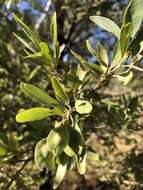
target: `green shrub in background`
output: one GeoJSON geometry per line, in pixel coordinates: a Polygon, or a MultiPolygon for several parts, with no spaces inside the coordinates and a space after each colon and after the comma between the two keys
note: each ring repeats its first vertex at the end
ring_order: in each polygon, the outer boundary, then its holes
{"type": "MultiPolygon", "coordinates": [[[[86,159],[87,155],[95,152],[86,142],[87,138],[87,134],[91,130],[86,128],[85,134],[84,125],[89,119],[96,117],[96,109],[101,109],[101,113],[105,108],[109,115],[108,118],[103,117],[103,123],[108,124],[112,123],[116,127],[120,126],[129,127],[132,125],[138,125],[136,119],[136,113],[138,98],[136,97],[131,98],[127,104],[126,109],[122,107],[119,101],[102,97],[96,99],[96,91],[107,85],[111,80],[117,82],[118,79],[123,85],[127,85],[134,77],[134,70],[140,70],[139,64],[142,59],[142,52],[143,48],[141,30],[141,26],[143,17],[142,8],[143,4],[141,0],[136,1],[130,1],[123,17],[121,28],[109,19],[99,16],[91,16],[90,18],[93,22],[114,35],[117,41],[112,54],[112,58],[109,58],[108,52],[102,44],[98,44],[97,50],[93,48],[90,40],[85,41],[87,48],[92,55],[96,57],[97,64],[94,64],[72,50],[71,52],[78,61],[78,64],[73,66],[67,65],[66,72],[63,68],[59,69],[61,52],[64,50],[64,44],[60,47],[57,37],[58,32],[57,27],[57,18],[56,13],[52,16],[51,25],[52,45],[42,41],[32,32],[30,28],[26,25],[14,14],[14,19],[20,26],[25,35],[25,39],[15,34],[14,35],[25,47],[26,59],[29,59],[44,68],[47,74],[48,89],[45,91],[38,87],[31,84],[22,82],[20,86],[21,90],[26,96],[34,101],[35,107],[19,112],[16,117],[16,121],[20,123],[28,122],[29,126],[41,128],[41,132],[36,133],[37,137],[33,136],[36,134],[29,134],[29,141],[20,143],[37,143],[34,155],[35,162],[38,168],[44,168],[55,173],[53,183],[53,188],[57,188],[65,176],[66,171],[71,170],[76,164],[79,174],[84,175],[86,170],[86,159]],[[91,93],[92,88],[95,93],[91,93]],[[95,102],[99,102],[98,106],[95,102]]],[[[10,156],[14,156],[16,160],[21,157],[23,151],[14,136],[8,137],[1,135],[1,144],[0,149],[1,159],[6,160],[10,156]]],[[[31,73],[31,76],[35,74],[36,70],[31,73]]]]}

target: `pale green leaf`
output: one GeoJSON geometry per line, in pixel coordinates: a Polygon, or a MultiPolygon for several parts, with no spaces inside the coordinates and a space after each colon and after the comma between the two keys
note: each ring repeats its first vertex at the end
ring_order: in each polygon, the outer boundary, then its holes
{"type": "Polygon", "coordinates": [[[55,109],[51,110],[47,108],[42,108],[38,107],[40,108],[36,107],[38,108],[32,108],[21,112],[16,115],[16,121],[20,123],[22,123],[32,121],[36,121],[44,119],[48,117],[49,116],[56,115],[56,112],[55,114],[54,110],[55,109]]]}
{"type": "Polygon", "coordinates": [[[86,153],[85,153],[80,161],[78,159],[77,161],[77,165],[78,171],[80,175],[84,175],[86,171],[86,153]]]}
{"type": "Polygon", "coordinates": [[[34,53],[35,51],[29,44],[29,43],[24,40],[24,39],[17,35],[18,34],[13,33],[13,34],[24,46],[32,52],[34,53]]]}
{"type": "Polygon", "coordinates": [[[59,164],[57,169],[55,177],[54,182],[53,188],[55,189],[59,186],[63,179],[66,173],[67,169],[67,164],[63,165],[59,164]]]}
{"type": "Polygon", "coordinates": [[[119,81],[123,82],[124,85],[126,85],[130,82],[133,77],[133,74],[130,70],[130,72],[123,75],[114,75],[114,77],[118,78],[119,81]]]}
{"type": "Polygon", "coordinates": [[[99,74],[103,74],[104,72],[100,67],[100,65],[95,64],[87,62],[87,61],[78,54],[72,51],[71,52],[74,56],[80,63],[84,65],[90,70],[95,72],[99,74]]]}
{"type": "Polygon", "coordinates": [[[56,98],[60,101],[66,104],[70,103],[69,102],[68,96],[67,95],[65,91],[65,89],[63,85],[63,84],[60,83],[56,78],[57,77],[52,77],[52,81],[50,82],[52,82],[52,86],[54,90],[56,98]]]}
{"type": "Polygon", "coordinates": [[[118,39],[120,39],[120,29],[118,25],[111,20],[105,17],[99,16],[90,16],[90,20],[101,27],[105,30],[114,34],[117,38],[118,39]]]}
{"type": "Polygon", "coordinates": [[[51,21],[51,25],[50,28],[51,26],[51,30],[52,38],[55,46],[57,43],[57,16],[56,12],[55,12],[52,17],[51,21]]]}
{"type": "Polygon", "coordinates": [[[99,60],[107,66],[108,66],[109,59],[108,61],[108,55],[106,50],[104,46],[100,44],[98,44],[98,54],[99,60]]]}
{"type": "Polygon", "coordinates": [[[38,102],[39,103],[43,103],[49,105],[56,105],[60,103],[55,99],[50,96],[45,92],[43,91],[39,88],[27,83],[23,83],[23,81],[20,85],[21,90],[30,98],[38,102]]]}
{"type": "Polygon", "coordinates": [[[86,114],[91,112],[92,110],[92,106],[88,101],[82,100],[76,100],[75,105],[76,111],[81,114],[86,114]]]}
{"type": "Polygon", "coordinates": [[[124,15],[123,23],[124,25],[130,22],[132,22],[133,29],[131,34],[132,38],[135,36],[141,25],[143,20],[143,13],[142,9],[143,5],[143,1],[141,0],[130,0],[127,8],[124,15]]]}
{"type": "Polygon", "coordinates": [[[122,58],[124,56],[127,50],[129,44],[129,40],[131,36],[132,28],[132,24],[130,23],[127,24],[122,26],[124,27],[121,28],[120,43],[121,52],[122,58]]]}
{"type": "Polygon", "coordinates": [[[46,144],[46,138],[45,138],[41,140],[37,143],[37,144],[35,148],[34,159],[37,167],[40,168],[44,168],[46,165],[46,160],[41,151],[42,147],[42,146],[46,144]]]}
{"type": "Polygon", "coordinates": [[[22,29],[27,36],[36,46],[37,47],[39,48],[39,45],[41,41],[40,40],[36,35],[37,34],[34,34],[32,30],[18,17],[13,13],[13,17],[15,21],[19,24],[22,29]]]}
{"type": "Polygon", "coordinates": [[[69,133],[66,127],[64,126],[60,127],[58,127],[52,130],[49,134],[47,138],[47,140],[46,144],[49,151],[53,151],[57,154],[60,154],[65,148],[69,142],[69,133]]]}

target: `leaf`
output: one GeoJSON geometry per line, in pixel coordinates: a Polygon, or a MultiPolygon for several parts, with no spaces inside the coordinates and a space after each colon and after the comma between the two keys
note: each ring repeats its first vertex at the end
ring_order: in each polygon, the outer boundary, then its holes
{"type": "Polygon", "coordinates": [[[47,138],[47,140],[46,144],[49,151],[53,151],[57,154],[60,154],[65,148],[69,142],[69,133],[66,127],[64,126],[60,127],[58,127],[53,129],[49,134],[47,138]]]}
{"type": "Polygon", "coordinates": [[[79,80],[82,81],[85,77],[85,76],[87,73],[88,72],[84,70],[80,65],[79,63],[77,66],[76,72],[76,76],[78,76],[79,80]]]}
{"type": "Polygon", "coordinates": [[[46,167],[47,163],[46,157],[44,156],[42,152],[42,148],[46,143],[46,138],[45,138],[41,140],[36,144],[34,155],[34,157],[35,163],[38,168],[42,168],[46,167]]]}
{"type": "Polygon", "coordinates": [[[43,91],[39,88],[27,83],[23,83],[23,81],[20,85],[21,90],[30,98],[39,103],[43,103],[49,105],[56,105],[60,103],[55,99],[50,96],[45,92],[43,91]]]}
{"type": "Polygon", "coordinates": [[[41,41],[40,40],[36,35],[37,34],[34,34],[32,30],[19,18],[13,13],[13,17],[14,19],[20,26],[29,39],[35,44],[38,49],[39,47],[39,45],[41,41]]]}
{"type": "Polygon", "coordinates": [[[106,50],[103,45],[99,44],[98,45],[98,49],[96,50],[92,47],[91,43],[88,39],[86,42],[86,45],[90,53],[94,56],[95,56],[99,63],[103,63],[108,66],[108,55],[106,50]]]}
{"type": "Polygon", "coordinates": [[[131,36],[132,28],[132,24],[130,23],[127,24],[122,26],[124,27],[121,28],[120,43],[121,53],[122,57],[125,55],[127,48],[129,44],[129,40],[131,36]]]}
{"type": "Polygon", "coordinates": [[[92,110],[92,106],[88,101],[82,100],[76,100],[75,105],[76,111],[81,114],[86,114],[91,112],[92,110]]]}
{"type": "Polygon", "coordinates": [[[51,21],[51,25],[50,28],[51,26],[51,30],[52,38],[55,46],[57,43],[57,16],[56,12],[55,12],[52,17],[51,21]]]}
{"type": "Polygon", "coordinates": [[[124,10],[123,21],[123,25],[124,25],[128,24],[131,20],[131,16],[130,9],[132,2],[132,0],[129,0],[129,2],[127,6],[125,12],[124,10]]]}
{"type": "Polygon", "coordinates": [[[54,90],[56,98],[60,101],[61,101],[66,104],[69,104],[69,100],[67,95],[65,91],[65,89],[63,85],[63,84],[60,83],[56,78],[57,77],[52,77],[52,86],[54,90]]]}
{"type": "Polygon", "coordinates": [[[36,66],[31,72],[30,75],[29,75],[27,80],[29,81],[33,79],[40,69],[40,66],[36,66]]]}
{"type": "Polygon", "coordinates": [[[40,45],[41,49],[41,53],[43,57],[48,58],[46,59],[50,60],[53,58],[51,56],[49,47],[48,47],[47,43],[43,42],[41,42],[40,45]]]}
{"type": "Polygon", "coordinates": [[[107,66],[108,66],[108,61],[109,63],[108,56],[107,52],[103,45],[99,44],[98,45],[98,54],[99,60],[107,66]]]}
{"type": "Polygon", "coordinates": [[[142,46],[140,46],[143,40],[143,34],[142,36],[143,31],[143,27],[141,27],[139,31],[137,33],[135,37],[131,42],[129,46],[129,49],[132,54],[132,56],[135,56],[138,52],[139,54],[140,48],[142,46]]]}
{"type": "Polygon", "coordinates": [[[17,34],[13,33],[13,34],[24,46],[32,52],[34,53],[35,51],[29,44],[28,42],[27,42],[19,36],[17,34]]]}
{"type": "Polygon", "coordinates": [[[45,165],[46,163],[45,167],[46,167],[50,170],[54,169],[55,165],[55,154],[54,156],[53,152],[49,152],[48,149],[47,145],[45,144],[41,147],[41,151],[42,155],[45,159],[45,165]]]}
{"type": "Polygon", "coordinates": [[[90,53],[97,58],[97,54],[96,50],[92,47],[90,40],[86,40],[86,46],[90,53]]]}
{"type": "Polygon", "coordinates": [[[130,0],[127,8],[124,15],[123,23],[124,25],[130,22],[131,22],[133,27],[132,34],[131,33],[132,38],[135,36],[141,25],[143,20],[143,13],[142,9],[143,5],[143,1],[141,0],[130,0]]]}
{"type": "Polygon", "coordinates": [[[8,148],[6,144],[0,139],[0,156],[5,156],[7,152],[7,148],[8,148]]]}
{"type": "Polygon", "coordinates": [[[120,44],[121,43],[117,42],[114,48],[112,58],[112,62],[111,67],[113,68],[117,66],[120,66],[120,63],[122,59],[121,51],[120,44]]]}
{"type": "Polygon", "coordinates": [[[141,0],[133,0],[132,3],[133,3],[131,13],[132,17],[132,21],[133,27],[132,36],[134,36],[139,29],[142,23],[143,19],[143,13],[142,9],[143,5],[143,1],[141,0]]]}
{"type": "Polygon", "coordinates": [[[99,74],[103,74],[104,72],[100,67],[99,65],[87,62],[87,61],[78,54],[72,51],[71,52],[74,56],[80,63],[84,65],[90,70],[95,72],[99,74]]]}
{"type": "Polygon", "coordinates": [[[114,77],[118,78],[119,81],[123,82],[124,85],[126,85],[130,82],[133,77],[133,73],[131,71],[125,75],[114,75],[114,77]]]}
{"type": "Polygon", "coordinates": [[[85,153],[82,158],[81,160],[77,160],[77,165],[78,171],[80,175],[84,175],[86,171],[86,153],[85,153]]]}
{"type": "Polygon", "coordinates": [[[56,174],[54,181],[53,188],[55,189],[59,186],[63,179],[66,173],[67,169],[67,164],[63,165],[59,164],[57,169],[56,174]]]}
{"type": "Polygon", "coordinates": [[[53,108],[53,110],[51,110],[47,108],[40,108],[36,107],[38,108],[32,108],[21,112],[16,115],[16,121],[20,123],[22,123],[32,121],[36,121],[44,119],[48,117],[48,116],[57,115],[56,111],[55,113],[53,108]]]}
{"type": "Polygon", "coordinates": [[[79,131],[72,127],[69,127],[69,134],[70,136],[68,145],[64,150],[67,155],[71,157],[71,156],[76,155],[76,156],[81,155],[83,147],[83,140],[82,136],[79,131]]]}
{"type": "Polygon", "coordinates": [[[117,38],[118,39],[120,39],[120,29],[118,25],[111,20],[105,17],[99,16],[90,16],[90,20],[101,27],[105,30],[114,34],[117,38]]]}

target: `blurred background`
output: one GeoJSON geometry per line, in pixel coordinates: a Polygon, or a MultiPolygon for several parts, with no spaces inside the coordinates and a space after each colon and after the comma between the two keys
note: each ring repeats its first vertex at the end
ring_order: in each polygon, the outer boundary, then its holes
{"type": "MultiPolygon", "coordinates": [[[[46,89],[47,85],[47,74],[45,70],[41,65],[23,58],[24,54],[23,47],[14,36],[13,32],[20,34],[20,29],[13,20],[12,11],[36,32],[43,41],[51,43],[50,26],[50,19],[54,12],[57,11],[58,21],[58,38],[60,45],[65,44],[65,49],[60,57],[61,63],[60,67],[72,67],[76,62],[70,52],[71,49],[93,62],[97,60],[89,54],[85,47],[85,40],[90,39],[95,48],[100,41],[107,48],[110,58],[116,40],[111,34],[104,31],[95,25],[89,20],[89,16],[98,15],[105,16],[113,20],[120,25],[124,10],[128,2],[127,0],[31,0],[0,0],[0,138],[8,141],[11,153],[5,158],[0,153],[0,189],[5,190],[44,190],[51,189],[50,182],[50,174],[43,170],[39,170],[35,167],[33,159],[33,154],[35,143],[45,135],[45,126],[36,126],[18,125],[15,120],[15,116],[19,109],[32,106],[35,104],[23,95],[20,90],[19,85],[21,81],[31,83],[46,89]],[[25,165],[21,165],[24,161],[25,165]]],[[[88,155],[88,163],[87,172],[84,179],[77,174],[76,169],[68,173],[63,183],[59,188],[61,190],[143,190],[143,128],[143,97],[142,88],[143,78],[141,72],[136,71],[133,82],[126,87],[117,82],[112,81],[102,88],[95,92],[91,89],[88,96],[95,94],[96,108],[92,117],[85,118],[83,122],[85,133],[85,138],[90,145],[95,149],[96,153],[88,155]],[[115,106],[111,106],[110,113],[107,105],[99,102],[101,98],[109,98],[115,106]],[[132,108],[130,113],[128,115],[128,108],[132,108]],[[116,108],[120,105],[120,109],[116,108]]]]}

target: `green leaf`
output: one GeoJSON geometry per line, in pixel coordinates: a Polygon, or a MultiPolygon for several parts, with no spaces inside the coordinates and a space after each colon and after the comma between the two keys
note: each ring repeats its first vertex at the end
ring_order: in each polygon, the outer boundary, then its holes
{"type": "Polygon", "coordinates": [[[41,140],[37,143],[37,144],[35,148],[34,158],[36,166],[39,168],[42,168],[46,167],[50,170],[54,169],[55,165],[55,157],[52,152],[48,152],[46,146],[46,138],[45,138],[41,140]]]}
{"type": "Polygon", "coordinates": [[[60,154],[65,148],[69,142],[69,133],[66,127],[64,126],[60,127],[58,127],[52,130],[49,134],[47,138],[47,140],[46,144],[49,151],[53,151],[57,154],[60,154]]]}
{"type": "Polygon", "coordinates": [[[29,75],[27,80],[29,81],[33,79],[36,75],[40,69],[40,66],[39,65],[37,66],[31,71],[30,75],[29,75]]]}
{"type": "Polygon", "coordinates": [[[82,81],[85,77],[87,73],[88,72],[84,70],[80,65],[80,64],[77,65],[76,76],[78,76],[79,80],[82,81]]]}
{"type": "Polygon", "coordinates": [[[39,47],[39,45],[41,41],[40,40],[36,35],[37,34],[34,34],[32,30],[19,18],[13,13],[13,17],[14,19],[20,26],[29,39],[35,44],[38,49],[39,47]]]}
{"type": "Polygon", "coordinates": [[[0,138],[0,156],[5,156],[7,152],[8,147],[7,146],[0,138]]]}
{"type": "Polygon", "coordinates": [[[121,28],[120,43],[121,52],[122,58],[125,54],[129,44],[129,40],[131,36],[132,28],[132,24],[130,23],[127,24],[122,26],[124,27],[121,28]]]}
{"type": "Polygon", "coordinates": [[[76,111],[81,114],[86,114],[91,112],[92,110],[92,106],[88,101],[82,100],[76,100],[75,105],[76,111]]]}
{"type": "Polygon", "coordinates": [[[118,78],[119,81],[123,82],[124,85],[126,85],[130,82],[133,77],[133,73],[131,71],[123,75],[114,75],[114,77],[118,78]]]}
{"type": "Polygon", "coordinates": [[[114,34],[117,38],[118,39],[120,39],[120,29],[118,25],[111,20],[105,17],[99,16],[90,16],[90,20],[101,27],[105,30],[114,34]]]}
{"type": "Polygon", "coordinates": [[[32,52],[34,53],[35,51],[29,44],[28,42],[27,42],[19,36],[17,34],[13,33],[13,34],[24,46],[32,52]]]}
{"type": "Polygon", "coordinates": [[[67,94],[66,94],[64,85],[59,82],[56,78],[57,77],[52,77],[52,86],[54,90],[56,98],[60,101],[66,104],[69,104],[69,100],[67,94]]]}
{"type": "Polygon", "coordinates": [[[51,30],[52,38],[55,46],[57,43],[57,16],[56,12],[55,12],[52,17],[51,21],[51,25],[50,28],[51,26],[51,30]]]}
{"type": "Polygon", "coordinates": [[[72,127],[69,127],[69,134],[70,136],[68,145],[64,150],[67,155],[71,157],[71,156],[75,155],[77,156],[81,154],[82,153],[83,145],[83,140],[82,136],[79,131],[72,127]]]}
{"type": "Polygon", "coordinates": [[[138,53],[140,52],[141,44],[143,40],[143,34],[142,36],[143,31],[143,27],[141,27],[139,31],[137,33],[135,37],[132,41],[129,46],[129,50],[131,51],[132,55],[133,56],[134,56],[138,53]]]}
{"type": "Polygon", "coordinates": [[[141,0],[133,0],[132,3],[132,8],[131,12],[132,18],[132,23],[133,27],[132,36],[134,36],[139,29],[142,23],[143,19],[143,11],[142,9],[143,5],[143,1],[141,0]]]}
{"type": "Polygon", "coordinates": [[[49,60],[51,60],[52,59],[49,47],[48,47],[47,43],[43,42],[40,43],[41,51],[42,56],[49,60]]]}
{"type": "Polygon", "coordinates": [[[90,70],[95,72],[99,74],[103,74],[104,72],[100,67],[99,65],[87,62],[87,61],[78,54],[72,51],[71,52],[74,56],[80,63],[84,65],[90,70]]]}
{"type": "Polygon", "coordinates": [[[54,181],[53,188],[55,189],[59,186],[63,179],[66,173],[67,169],[67,164],[64,165],[60,164],[59,164],[57,169],[54,181]]]}
{"type": "Polygon", "coordinates": [[[143,1],[141,0],[130,0],[124,15],[123,23],[124,25],[130,22],[131,22],[133,27],[132,34],[131,33],[132,38],[135,36],[141,25],[143,20],[143,13],[142,9],[143,5],[143,1]]]}
{"type": "Polygon", "coordinates": [[[46,167],[50,170],[54,169],[56,163],[55,162],[55,154],[54,156],[53,152],[49,152],[46,144],[45,144],[41,147],[41,151],[42,155],[45,159],[45,165],[46,163],[45,167],[46,167]]]}
{"type": "Polygon", "coordinates": [[[86,46],[88,50],[91,54],[97,58],[97,54],[96,50],[92,47],[90,40],[86,40],[86,46]]]}
{"type": "Polygon", "coordinates": [[[51,110],[47,108],[40,108],[36,107],[38,108],[32,108],[21,112],[16,115],[16,121],[20,123],[22,123],[32,121],[36,121],[44,119],[48,117],[48,116],[57,115],[57,113],[53,110],[55,109],[51,110]]]}
{"type": "Polygon", "coordinates": [[[41,140],[37,143],[37,144],[35,148],[34,159],[37,167],[40,168],[44,168],[46,165],[46,161],[41,151],[42,146],[46,144],[46,138],[45,138],[41,140]]]}
{"type": "Polygon", "coordinates": [[[99,60],[107,66],[108,66],[109,59],[108,61],[108,55],[106,50],[104,46],[100,44],[98,44],[98,54],[99,60]]]}
{"type": "Polygon", "coordinates": [[[26,83],[23,83],[23,81],[20,85],[21,90],[30,98],[39,103],[43,103],[49,105],[56,105],[60,103],[55,99],[50,96],[45,92],[38,88],[30,84],[26,83]]]}

